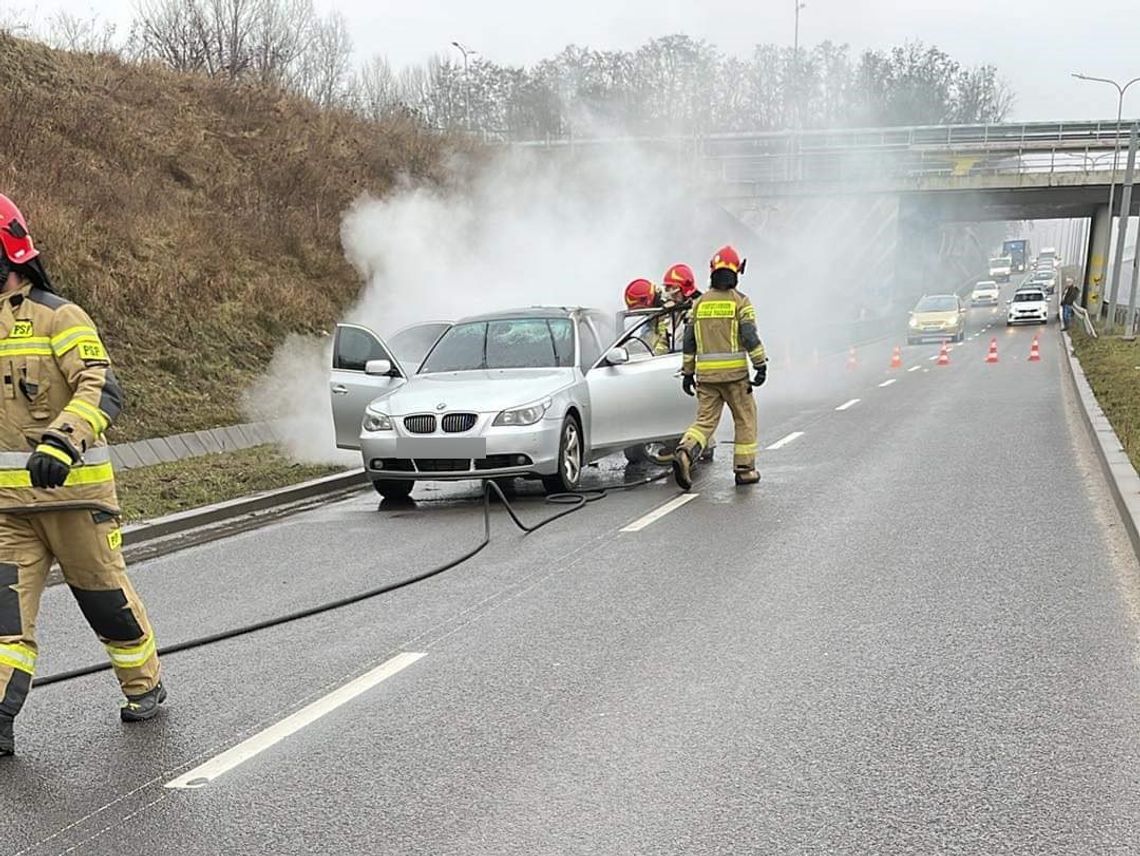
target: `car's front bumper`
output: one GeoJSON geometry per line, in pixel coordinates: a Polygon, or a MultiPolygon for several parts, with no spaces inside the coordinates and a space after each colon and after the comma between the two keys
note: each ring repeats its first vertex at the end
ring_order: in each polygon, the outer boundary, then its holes
{"type": "Polygon", "coordinates": [[[981,297],[977,298],[971,298],[971,305],[976,306],[995,306],[999,304],[999,299],[996,297],[981,297]]]}
{"type": "Polygon", "coordinates": [[[1046,322],[1048,318],[1048,310],[1043,310],[1038,312],[1024,313],[1010,313],[1007,317],[1007,324],[1013,325],[1020,323],[1039,323],[1046,322]]]}
{"type": "Polygon", "coordinates": [[[908,339],[914,341],[937,340],[946,340],[955,338],[962,332],[962,328],[923,329],[918,329],[910,328],[908,334],[908,339]]]}
{"type": "MultiPolygon", "coordinates": [[[[529,475],[549,475],[556,472],[561,434],[561,420],[547,417],[530,426],[492,426],[493,414],[481,414],[478,425],[471,431],[455,435],[436,433],[428,435],[412,435],[397,431],[361,432],[361,453],[366,473],[370,479],[453,481],[529,475]],[[451,448],[454,440],[485,440],[485,455],[462,457],[451,448]],[[406,439],[417,441],[417,450],[412,457],[404,447],[406,439]]],[[[393,422],[399,424],[401,417],[393,417],[393,422]]]]}

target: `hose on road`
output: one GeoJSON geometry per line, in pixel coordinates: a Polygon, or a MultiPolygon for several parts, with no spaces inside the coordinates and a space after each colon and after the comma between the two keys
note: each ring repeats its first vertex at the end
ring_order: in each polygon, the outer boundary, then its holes
{"type": "MultiPolygon", "coordinates": [[[[483,538],[477,545],[457,558],[413,576],[345,597],[269,619],[162,647],[157,652],[160,657],[195,649],[329,612],[413,585],[458,567],[482,552],[491,542],[492,495],[497,497],[514,525],[526,535],[530,534],[616,492],[636,489],[665,479],[670,473],[666,471],[635,481],[597,487],[573,492],[552,494],[545,499],[548,504],[566,507],[534,524],[524,523],[500,486],[492,480],[484,480],[482,492],[484,533],[483,538]]],[[[110,661],[35,678],[32,688],[39,688],[110,670],[110,661]]]]}

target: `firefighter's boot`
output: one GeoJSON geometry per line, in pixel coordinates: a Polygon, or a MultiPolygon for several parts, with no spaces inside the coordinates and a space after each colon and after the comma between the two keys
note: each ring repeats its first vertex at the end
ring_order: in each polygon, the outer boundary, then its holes
{"type": "Polygon", "coordinates": [[[677,485],[684,491],[690,490],[692,486],[692,472],[694,468],[694,460],[700,457],[700,446],[689,449],[680,445],[674,452],[672,464],[674,479],[677,485]]]}
{"type": "Polygon", "coordinates": [[[0,757],[14,755],[15,751],[14,730],[14,721],[12,717],[6,715],[0,714],[0,757]]]}
{"type": "Polygon", "coordinates": [[[167,692],[160,681],[151,691],[138,695],[127,695],[125,700],[120,707],[120,717],[123,722],[135,722],[147,720],[155,717],[159,711],[159,706],[167,699],[167,692]]]}
{"type": "Polygon", "coordinates": [[[734,470],[735,484],[741,486],[753,485],[759,482],[761,479],[760,473],[753,467],[747,468],[738,468],[734,470]]]}

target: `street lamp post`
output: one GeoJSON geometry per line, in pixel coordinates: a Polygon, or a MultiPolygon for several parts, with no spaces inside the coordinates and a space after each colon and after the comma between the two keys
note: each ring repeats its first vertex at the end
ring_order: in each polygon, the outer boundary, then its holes
{"type": "MultiPolygon", "coordinates": [[[[1118,92],[1118,109],[1114,144],[1112,172],[1110,178],[1109,198],[1108,202],[1110,226],[1115,200],[1115,184],[1119,153],[1122,115],[1124,96],[1129,87],[1140,81],[1140,77],[1136,77],[1122,85],[1113,79],[1103,78],[1077,73],[1072,73],[1072,77],[1080,80],[1105,83],[1114,87],[1118,92]]],[[[1110,301],[1103,301],[1102,305],[1102,317],[1107,312],[1110,327],[1112,323],[1114,308],[1110,305],[1110,301]]],[[[1129,216],[1129,212],[1120,212],[1126,223],[1129,216]]],[[[1109,295],[1114,300],[1116,295],[1109,295]]],[[[1113,276],[1119,276],[1117,271],[1113,276]]]]}
{"type": "Polygon", "coordinates": [[[800,12],[808,5],[800,0],[794,0],[795,7],[794,12],[794,35],[792,81],[793,119],[793,125],[798,128],[799,122],[799,98],[798,94],[799,72],[799,32],[800,12]]]}
{"type": "Polygon", "coordinates": [[[465,123],[466,129],[469,133],[471,129],[470,116],[470,82],[468,70],[468,56],[477,54],[477,51],[465,47],[457,41],[453,41],[451,44],[460,51],[463,57],[464,66],[465,110],[465,123]]]}

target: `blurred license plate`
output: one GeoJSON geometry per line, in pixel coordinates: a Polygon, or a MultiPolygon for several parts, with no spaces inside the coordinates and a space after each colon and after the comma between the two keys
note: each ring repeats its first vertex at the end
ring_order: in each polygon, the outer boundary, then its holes
{"type": "Polygon", "coordinates": [[[402,458],[486,458],[486,438],[396,438],[396,455],[402,458]]]}

